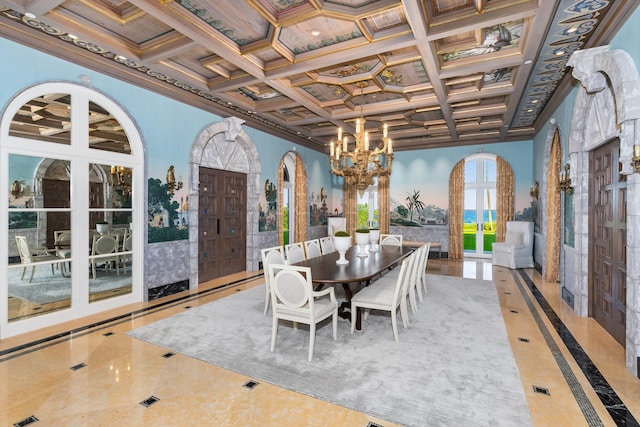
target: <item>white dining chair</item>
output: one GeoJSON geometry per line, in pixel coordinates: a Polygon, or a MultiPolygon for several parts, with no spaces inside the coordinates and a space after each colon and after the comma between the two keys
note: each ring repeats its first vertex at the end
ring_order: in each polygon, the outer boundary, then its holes
{"type": "Polygon", "coordinates": [[[64,277],[64,259],[61,258],[55,255],[49,254],[35,255],[31,249],[26,236],[15,236],[15,239],[22,266],[24,266],[22,272],[21,279],[23,281],[27,266],[31,266],[31,272],[29,282],[30,284],[32,282],[36,265],[41,265],[36,263],[47,261],[51,262],[50,266],[51,268],[52,274],[54,274],[54,264],[59,264],[61,267],[61,273],[64,277]]]}
{"type": "Polygon", "coordinates": [[[402,246],[403,236],[398,234],[380,234],[380,245],[385,245],[402,246]]]}
{"type": "Polygon", "coordinates": [[[264,315],[266,315],[268,311],[271,297],[270,284],[270,280],[268,272],[268,268],[270,264],[285,264],[285,257],[284,250],[282,246],[275,246],[273,247],[261,249],[261,255],[263,266],[264,275],[265,281],[265,298],[264,315]]]}
{"type": "Polygon", "coordinates": [[[425,296],[428,292],[426,281],[426,271],[428,260],[429,255],[431,247],[431,242],[427,242],[424,246],[425,248],[422,255],[419,269],[418,280],[418,296],[420,301],[423,301],[423,295],[422,290],[425,296]]]}
{"type": "Polygon", "coordinates": [[[121,258],[118,254],[119,242],[119,235],[112,236],[112,235],[105,234],[105,235],[94,236],[91,249],[91,258],[90,260],[93,279],[96,279],[96,267],[98,263],[102,263],[105,265],[105,269],[110,269],[112,263],[115,264],[116,272],[118,276],[120,272],[119,263],[121,258]]]}
{"type": "Polygon", "coordinates": [[[351,333],[353,334],[355,330],[357,317],[357,310],[362,309],[372,309],[376,310],[389,311],[391,315],[392,328],[395,341],[399,341],[397,326],[397,310],[400,309],[403,327],[407,328],[409,324],[406,302],[406,291],[408,283],[408,276],[413,266],[414,257],[410,255],[403,260],[400,267],[400,271],[397,278],[390,280],[385,276],[373,282],[368,286],[364,288],[354,295],[351,300],[351,333]]]}
{"type": "Polygon", "coordinates": [[[286,320],[296,323],[308,324],[310,329],[308,361],[312,360],[314,351],[316,330],[316,324],[332,316],[333,339],[337,341],[338,306],[333,286],[317,292],[313,290],[311,271],[310,267],[304,267],[279,264],[270,264],[268,270],[270,279],[273,319],[272,328],[271,353],[275,350],[279,321],[286,320]]]}
{"type": "Polygon", "coordinates": [[[322,254],[324,255],[332,253],[336,251],[333,240],[333,236],[330,236],[326,237],[320,238],[320,243],[322,254]]]}
{"type": "Polygon", "coordinates": [[[306,258],[303,242],[295,242],[297,243],[292,243],[285,245],[286,263],[289,264],[294,264],[298,262],[304,261],[306,258]]]}
{"type": "Polygon", "coordinates": [[[305,251],[306,255],[306,259],[314,258],[322,255],[322,253],[319,239],[311,239],[313,240],[308,240],[304,242],[305,251]]]}

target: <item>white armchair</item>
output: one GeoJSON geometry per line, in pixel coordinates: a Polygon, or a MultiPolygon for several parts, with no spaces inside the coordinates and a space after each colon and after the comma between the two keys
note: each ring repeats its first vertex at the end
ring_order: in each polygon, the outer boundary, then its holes
{"type": "Polygon", "coordinates": [[[533,252],[533,246],[534,236],[533,229],[534,225],[533,222],[523,221],[508,221],[506,227],[505,242],[496,242],[492,244],[492,261],[493,265],[506,267],[511,269],[524,268],[530,268],[534,267],[533,252]]]}
{"type": "Polygon", "coordinates": [[[310,267],[302,267],[279,264],[269,264],[268,270],[271,293],[273,318],[271,346],[271,353],[275,349],[279,319],[292,321],[295,328],[297,323],[309,324],[310,328],[310,333],[308,361],[312,360],[315,342],[316,325],[325,319],[332,317],[333,340],[337,340],[338,306],[333,287],[317,292],[313,292],[311,271],[310,267]]]}

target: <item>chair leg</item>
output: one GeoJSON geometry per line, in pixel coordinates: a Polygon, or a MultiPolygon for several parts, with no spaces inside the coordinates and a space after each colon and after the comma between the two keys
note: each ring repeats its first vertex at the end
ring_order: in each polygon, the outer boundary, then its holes
{"type": "Polygon", "coordinates": [[[409,290],[409,297],[412,313],[416,314],[417,310],[417,306],[416,299],[415,293],[416,295],[415,286],[416,288],[415,283],[414,283],[410,285],[409,290]]]}
{"type": "Polygon", "coordinates": [[[353,334],[355,330],[356,321],[357,315],[357,311],[359,308],[352,303],[351,306],[351,334],[353,334]]]}
{"type": "Polygon", "coordinates": [[[338,314],[337,309],[332,316],[333,326],[333,338],[335,342],[337,339],[337,334],[338,318],[338,314]]]}
{"type": "Polygon", "coordinates": [[[310,339],[309,348],[308,361],[311,362],[313,357],[314,348],[315,342],[316,329],[316,325],[317,324],[314,323],[310,324],[310,339]]]}
{"type": "Polygon", "coordinates": [[[397,326],[397,316],[396,311],[395,309],[391,311],[392,328],[395,341],[398,342],[399,340],[397,326]]]}
{"type": "Polygon", "coordinates": [[[277,317],[273,316],[272,328],[271,347],[271,352],[273,352],[275,348],[276,342],[277,333],[279,321],[278,321],[277,317]]]}
{"type": "Polygon", "coordinates": [[[32,266],[31,273],[29,281],[29,283],[31,283],[34,275],[35,270],[35,266],[32,266]]]}
{"type": "Polygon", "coordinates": [[[403,297],[401,302],[400,303],[400,309],[402,320],[403,326],[406,330],[409,324],[408,315],[408,310],[407,306],[406,297],[403,297]]]}
{"type": "Polygon", "coordinates": [[[421,283],[421,279],[419,278],[418,277],[417,282],[415,288],[416,288],[418,299],[421,303],[424,301],[423,296],[421,283]]]}
{"type": "Polygon", "coordinates": [[[94,262],[92,262],[92,272],[93,278],[95,281],[96,277],[96,263],[94,262]]]}
{"type": "Polygon", "coordinates": [[[24,276],[26,272],[26,267],[23,267],[21,278],[22,281],[24,278],[24,276]]]}
{"type": "Polygon", "coordinates": [[[265,282],[265,289],[266,291],[265,296],[265,300],[264,315],[266,316],[268,312],[269,308],[270,300],[270,288],[269,284],[265,282]]]}

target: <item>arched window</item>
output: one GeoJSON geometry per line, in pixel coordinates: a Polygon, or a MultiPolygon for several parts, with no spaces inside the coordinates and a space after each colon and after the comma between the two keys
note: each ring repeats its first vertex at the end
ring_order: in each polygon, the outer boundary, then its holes
{"type": "Polygon", "coordinates": [[[89,88],[68,83],[46,83],[28,89],[16,96],[6,109],[0,125],[0,233],[8,237],[0,246],[1,281],[9,285],[0,287],[0,337],[6,337],[129,303],[142,300],[143,279],[141,264],[144,220],[143,213],[143,151],[139,134],[132,120],[113,100],[89,88]]]}

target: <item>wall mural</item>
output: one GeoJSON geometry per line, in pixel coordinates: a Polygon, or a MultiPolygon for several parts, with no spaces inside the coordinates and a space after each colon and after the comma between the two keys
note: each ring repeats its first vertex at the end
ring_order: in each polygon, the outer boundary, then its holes
{"type": "MultiPolygon", "coordinates": [[[[330,199],[327,192],[323,186],[319,190],[315,189],[309,189],[309,227],[326,226],[328,218],[334,216],[343,216],[342,206],[342,202],[341,198],[334,198],[330,199]]],[[[267,179],[259,198],[259,231],[277,231],[277,188],[276,184],[267,179]]],[[[288,216],[288,209],[283,209],[283,215],[285,215],[285,224],[288,216]]]]}
{"type": "Polygon", "coordinates": [[[177,240],[188,239],[188,190],[184,187],[181,175],[176,180],[175,173],[175,168],[172,164],[168,169],[164,179],[149,177],[148,182],[148,242],[153,243],[177,240]]]}
{"type": "Polygon", "coordinates": [[[277,230],[277,186],[267,178],[264,185],[264,191],[260,193],[258,210],[259,214],[259,232],[268,231],[273,231],[277,230]]]}
{"type": "Polygon", "coordinates": [[[423,200],[419,190],[415,189],[407,193],[406,197],[402,200],[392,197],[390,203],[391,207],[390,216],[390,225],[395,226],[415,226],[419,227],[425,225],[447,225],[449,216],[448,208],[439,206],[432,204],[427,205],[423,200]]]}

